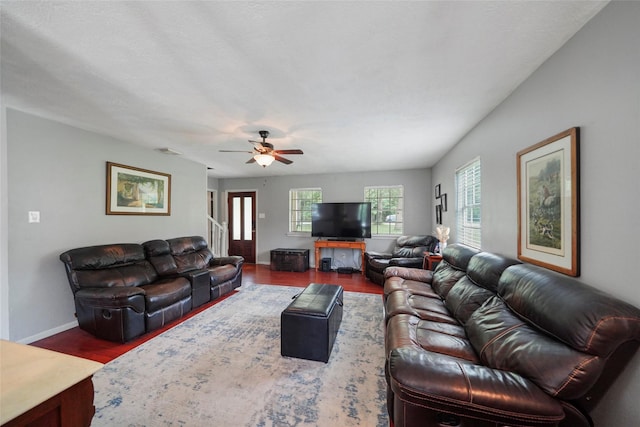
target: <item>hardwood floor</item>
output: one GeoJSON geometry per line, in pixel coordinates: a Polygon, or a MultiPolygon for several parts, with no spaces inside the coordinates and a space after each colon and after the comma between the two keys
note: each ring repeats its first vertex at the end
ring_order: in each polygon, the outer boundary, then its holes
{"type": "MultiPolygon", "coordinates": [[[[164,327],[124,344],[116,343],[99,339],[77,327],[33,343],[31,345],[105,363],[110,361],[180,323],[234,294],[232,293],[226,296],[197,308],[184,317],[164,327]]],[[[256,284],[266,284],[304,287],[310,283],[320,283],[339,284],[347,291],[377,294],[382,294],[383,288],[365,278],[360,273],[346,274],[339,274],[335,272],[317,272],[313,269],[301,273],[289,272],[271,271],[268,265],[245,264],[243,268],[243,285],[256,284]]]]}

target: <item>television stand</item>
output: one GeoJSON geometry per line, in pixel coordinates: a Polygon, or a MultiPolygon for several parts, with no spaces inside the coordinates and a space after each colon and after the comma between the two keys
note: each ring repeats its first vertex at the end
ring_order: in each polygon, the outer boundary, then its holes
{"type": "Polygon", "coordinates": [[[315,270],[318,271],[320,266],[320,252],[322,248],[346,248],[360,250],[361,252],[361,274],[364,275],[365,273],[365,259],[366,243],[363,241],[356,241],[334,240],[317,240],[314,242],[315,250],[315,270]]]}

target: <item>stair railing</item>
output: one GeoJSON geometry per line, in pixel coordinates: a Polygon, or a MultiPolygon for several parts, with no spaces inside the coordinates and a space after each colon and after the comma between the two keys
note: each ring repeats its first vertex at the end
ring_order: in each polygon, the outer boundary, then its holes
{"type": "Polygon", "coordinates": [[[220,257],[228,255],[227,236],[227,224],[224,220],[222,223],[218,223],[213,217],[207,215],[208,223],[208,230],[209,234],[208,239],[211,251],[215,257],[220,257]]]}

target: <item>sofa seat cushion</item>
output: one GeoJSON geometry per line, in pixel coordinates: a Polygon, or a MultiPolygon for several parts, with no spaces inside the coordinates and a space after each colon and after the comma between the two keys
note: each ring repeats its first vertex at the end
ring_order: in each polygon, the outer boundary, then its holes
{"type": "Polygon", "coordinates": [[[239,270],[235,265],[231,264],[228,264],[209,268],[210,276],[210,280],[211,286],[217,286],[221,284],[234,279],[237,275],[239,270]]]}
{"type": "Polygon", "coordinates": [[[393,349],[408,347],[418,348],[432,352],[442,354],[476,363],[481,363],[472,346],[464,334],[464,329],[458,325],[429,321],[425,321],[413,316],[400,314],[390,319],[387,325],[385,347],[387,356],[393,349]]]}
{"type": "Polygon", "coordinates": [[[139,313],[145,312],[145,299],[144,301],[145,291],[140,287],[115,287],[113,288],[88,288],[80,289],[75,295],[76,300],[81,301],[83,305],[105,308],[129,308],[139,313]]]}
{"type": "Polygon", "coordinates": [[[191,296],[191,286],[189,281],[185,278],[181,277],[158,280],[152,284],[141,286],[145,292],[145,300],[147,308],[147,312],[153,312],[167,307],[191,296]]]}
{"type": "Polygon", "coordinates": [[[413,294],[407,291],[398,291],[390,294],[385,303],[385,314],[387,322],[392,317],[399,314],[408,314],[423,320],[430,320],[454,324],[458,324],[457,320],[451,316],[443,301],[438,298],[413,294]]]}
{"type": "Polygon", "coordinates": [[[419,295],[427,297],[440,299],[439,295],[434,291],[430,285],[424,282],[412,280],[408,280],[402,277],[391,277],[385,281],[384,288],[384,299],[386,300],[390,294],[397,291],[406,292],[415,295],[419,295]]]}

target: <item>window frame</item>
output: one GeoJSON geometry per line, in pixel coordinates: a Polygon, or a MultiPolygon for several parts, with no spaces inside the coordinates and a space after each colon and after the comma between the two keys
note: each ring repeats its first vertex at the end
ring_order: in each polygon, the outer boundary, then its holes
{"type": "Polygon", "coordinates": [[[456,198],[456,233],[458,242],[477,249],[481,249],[482,237],[482,178],[481,161],[480,157],[477,157],[455,170],[456,198]]]}
{"type": "MultiPolygon", "coordinates": [[[[371,228],[372,238],[378,237],[387,238],[396,238],[404,234],[404,202],[405,196],[403,184],[398,184],[394,185],[373,185],[364,187],[364,202],[371,202],[372,206],[372,221],[371,228]],[[399,202],[394,213],[386,214],[383,209],[378,209],[379,202],[385,198],[378,194],[375,200],[367,197],[369,191],[373,190],[377,191],[391,189],[400,189],[401,196],[396,198],[399,202]],[[383,216],[392,215],[396,215],[395,221],[393,221],[396,227],[399,225],[400,229],[393,233],[378,233],[379,228],[379,224],[385,224],[387,221],[379,222],[376,220],[379,215],[383,216]],[[400,217],[400,221],[398,221],[398,217],[400,217]]],[[[387,197],[386,199],[391,199],[391,197],[387,197]]],[[[392,228],[389,225],[389,230],[392,228]]]]}
{"type": "Polygon", "coordinates": [[[293,188],[289,189],[289,206],[288,210],[289,216],[287,236],[303,236],[307,237],[311,236],[311,217],[312,213],[311,209],[311,205],[315,203],[322,203],[322,188],[318,187],[311,187],[307,188],[293,188]],[[294,230],[294,224],[302,224],[306,221],[301,217],[305,215],[305,212],[308,212],[309,231],[304,231],[300,230],[300,226],[298,226],[298,230],[294,230]],[[314,199],[314,197],[306,198],[302,198],[298,197],[294,198],[294,193],[296,196],[300,193],[305,191],[312,192],[319,192],[319,200],[314,199]],[[294,210],[294,200],[300,203],[310,202],[308,208],[300,207],[294,210]],[[299,216],[299,219],[294,220],[294,216],[299,216]]]}

